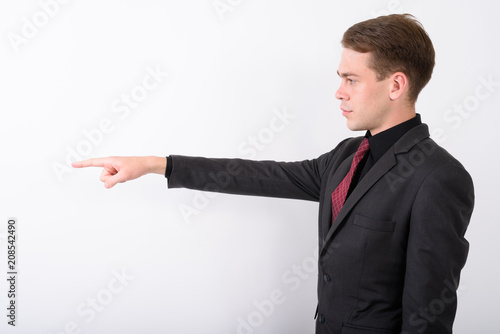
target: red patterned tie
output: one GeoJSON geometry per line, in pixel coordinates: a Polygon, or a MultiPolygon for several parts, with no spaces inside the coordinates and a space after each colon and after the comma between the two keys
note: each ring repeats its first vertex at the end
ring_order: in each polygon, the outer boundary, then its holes
{"type": "Polygon", "coordinates": [[[355,171],[359,163],[369,148],[368,138],[364,138],[357,150],[354,156],[350,169],[348,173],[332,194],[332,222],[334,221],[341,209],[344,203],[355,171]]]}

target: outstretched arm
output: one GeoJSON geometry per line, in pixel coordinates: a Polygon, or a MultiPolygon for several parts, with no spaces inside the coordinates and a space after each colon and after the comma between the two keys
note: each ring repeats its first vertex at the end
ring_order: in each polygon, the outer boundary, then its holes
{"type": "Polygon", "coordinates": [[[154,173],[164,175],[165,173],[167,161],[166,157],[145,156],[147,157],[116,157],[96,158],[72,163],[72,167],[78,168],[87,167],[103,167],[100,179],[104,184],[105,188],[109,189],[118,183],[121,183],[138,178],[149,173],[154,173]]]}

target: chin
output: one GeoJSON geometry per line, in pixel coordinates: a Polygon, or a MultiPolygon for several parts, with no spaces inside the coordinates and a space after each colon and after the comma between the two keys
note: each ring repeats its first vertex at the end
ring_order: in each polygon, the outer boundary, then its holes
{"type": "Polygon", "coordinates": [[[350,122],[348,119],[347,124],[347,128],[352,131],[361,131],[366,129],[360,125],[354,122],[350,122]]]}

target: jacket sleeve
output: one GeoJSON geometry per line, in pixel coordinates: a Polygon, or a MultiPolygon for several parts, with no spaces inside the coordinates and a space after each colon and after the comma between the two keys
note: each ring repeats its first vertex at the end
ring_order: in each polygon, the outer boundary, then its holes
{"type": "Polygon", "coordinates": [[[322,176],[336,157],[336,153],[343,142],[341,142],[335,149],[314,159],[294,162],[260,161],[240,159],[230,159],[195,157],[172,155],[172,171],[168,183],[168,188],[177,188],[182,187],[192,189],[233,194],[273,197],[319,201],[322,176]]]}
{"type": "Polygon", "coordinates": [[[403,294],[403,334],[413,333],[417,334],[428,333],[451,334],[457,306],[457,289],[459,284],[460,272],[465,264],[468,253],[469,245],[464,236],[472,213],[474,202],[474,193],[472,180],[463,167],[455,164],[448,164],[437,168],[426,177],[417,194],[412,209],[408,240],[405,280],[403,294]]]}

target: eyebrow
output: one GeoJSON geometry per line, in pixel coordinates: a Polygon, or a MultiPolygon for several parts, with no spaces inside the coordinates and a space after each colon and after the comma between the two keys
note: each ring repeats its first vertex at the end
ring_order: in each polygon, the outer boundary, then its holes
{"type": "Polygon", "coordinates": [[[345,73],[339,73],[339,71],[337,71],[337,74],[341,77],[360,77],[354,73],[347,72],[345,73]]]}

